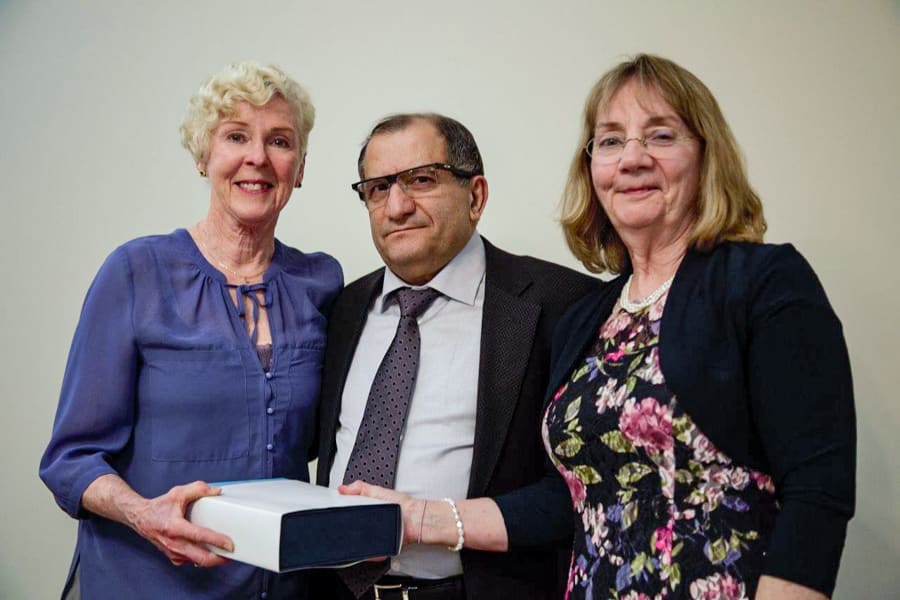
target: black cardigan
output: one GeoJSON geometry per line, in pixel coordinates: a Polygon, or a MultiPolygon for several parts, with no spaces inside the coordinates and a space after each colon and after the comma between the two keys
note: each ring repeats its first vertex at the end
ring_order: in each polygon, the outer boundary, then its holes
{"type": "MultiPolygon", "coordinates": [[[[686,412],[719,449],[738,463],[772,475],[781,507],[769,545],[763,572],[832,594],[848,522],[854,512],[856,432],[850,366],[841,326],[808,262],[790,245],[723,243],[709,253],[688,252],[678,269],[665,305],[660,334],[660,363],[667,384],[686,412]]],[[[506,522],[511,547],[544,544],[572,535],[571,503],[567,489],[555,471],[542,482],[496,500],[506,522]]],[[[621,276],[573,305],[561,320],[555,332],[548,399],[581,360],[614,306],[627,277],[621,276]]]]}

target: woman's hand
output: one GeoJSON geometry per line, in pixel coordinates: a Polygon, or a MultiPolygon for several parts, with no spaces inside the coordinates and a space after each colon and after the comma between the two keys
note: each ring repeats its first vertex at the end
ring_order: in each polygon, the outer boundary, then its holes
{"type": "Polygon", "coordinates": [[[422,543],[422,536],[423,514],[428,501],[415,498],[406,494],[360,481],[356,481],[350,484],[338,486],[338,491],[345,495],[359,495],[373,498],[400,505],[403,523],[404,538],[403,543],[407,544],[422,543]]]}
{"type": "MultiPolygon", "coordinates": [[[[399,504],[401,508],[404,528],[404,544],[414,543],[443,545],[453,549],[459,540],[454,513],[446,501],[433,499],[425,500],[412,497],[406,494],[359,481],[339,486],[337,491],[346,495],[360,495],[399,504]]],[[[455,501],[465,532],[465,548],[501,552],[508,552],[508,540],[505,522],[497,504],[490,498],[475,498],[455,501]]]]}
{"type": "Polygon", "coordinates": [[[218,547],[228,551],[233,551],[233,543],[227,536],[190,523],[185,517],[188,505],[198,499],[207,496],[219,495],[222,491],[200,480],[187,485],[173,487],[167,493],[152,499],[146,499],[131,506],[127,513],[129,526],[152,543],[177,566],[190,562],[197,566],[211,567],[226,564],[228,560],[208,550],[206,544],[218,547]]]}
{"type": "Polygon", "coordinates": [[[225,535],[190,523],[184,516],[189,504],[200,498],[220,494],[222,489],[212,487],[201,481],[174,487],[163,495],[150,499],[139,496],[119,475],[103,475],[89,485],[82,497],[82,504],[85,509],[129,526],[159,549],[177,567],[189,562],[198,567],[212,567],[226,564],[229,560],[208,550],[207,544],[233,552],[233,542],[225,535]]]}

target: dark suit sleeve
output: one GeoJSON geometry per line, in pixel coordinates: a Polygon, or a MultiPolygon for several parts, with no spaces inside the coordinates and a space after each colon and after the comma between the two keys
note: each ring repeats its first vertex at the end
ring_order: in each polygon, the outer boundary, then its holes
{"type": "MultiPolygon", "coordinates": [[[[510,549],[539,546],[570,544],[573,536],[574,512],[569,491],[563,479],[548,458],[545,458],[545,476],[539,481],[510,493],[493,498],[499,507],[506,526],[510,549]]],[[[579,303],[567,311],[555,328],[551,348],[551,379],[546,395],[547,403],[555,391],[556,374],[570,370],[568,365],[559,365],[561,350],[570,336],[575,320],[575,315],[582,313],[578,309],[579,303]]]]}
{"type": "Polygon", "coordinates": [[[753,416],[782,506],[769,544],[764,573],[805,585],[830,595],[834,586],[848,521],[854,511],[855,463],[855,421],[850,365],[840,323],[831,308],[819,282],[808,263],[791,246],[784,246],[764,267],[749,308],[747,367],[749,392],[753,416]]]}

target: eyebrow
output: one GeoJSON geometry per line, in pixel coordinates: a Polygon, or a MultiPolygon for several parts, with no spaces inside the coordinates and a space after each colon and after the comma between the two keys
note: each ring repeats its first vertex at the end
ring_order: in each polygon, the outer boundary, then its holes
{"type": "MultiPolygon", "coordinates": [[[[246,127],[250,127],[249,123],[240,120],[228,119],[223,119],[220,123],[218,128],[220,129],[227,126],[246,127]]],[[[289,126],[287,127],[275,127],[270,131],[275,133],[284,132],[297,133],[297,130],[294,128],[289,126]]]]}
{"type": "MultiPolygon", "coordinates": [[[[649,127],[661,125],[678,125],[682,123],[681,119],[674,115],[669,116],[657,115],[647,119],[643,125],[643,127],[649,127]]],[[[619,122],[613,121],[603,121],[596,124],[594,129],[624,129],[623,125],[619,122]]]]}

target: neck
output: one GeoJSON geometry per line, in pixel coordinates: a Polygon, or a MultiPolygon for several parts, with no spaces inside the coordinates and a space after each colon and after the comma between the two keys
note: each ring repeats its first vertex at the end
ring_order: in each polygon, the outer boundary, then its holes
{"type": "Polygon", "coordinates": [[[259,279],[270,264],[274,251],[274,226],[255,228],[240,226],[228,226],[220,221],[209,216],[191,228],[191,233],[212,263],[228,272],[228,280],[237,279],[241,283],[248,283],[250,279],[259,279]]]}
{"type": "Polygon", "coordinates": [[[650,294],[666,281],[674,276],[688,248],[687,239],[690,227],[685,227],[682,231],[668,238],[643,236],[640,240],[627,240],[623,237],[630,259],[633,272],[630,293],[632,299],[642,298],[650,294]]]}

